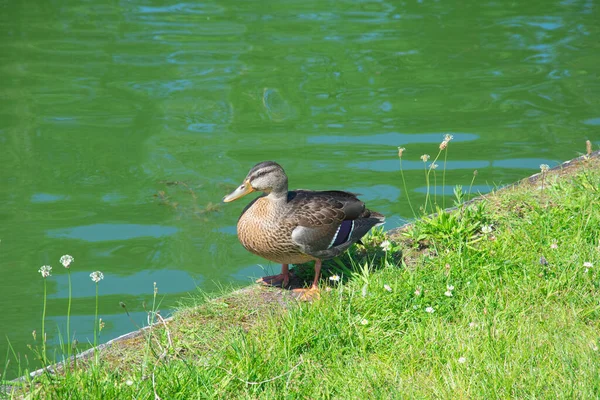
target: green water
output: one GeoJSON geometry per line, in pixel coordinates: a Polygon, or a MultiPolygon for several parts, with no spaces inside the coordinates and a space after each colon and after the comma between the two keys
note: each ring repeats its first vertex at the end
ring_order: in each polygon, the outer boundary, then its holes
{"type": "MultiPolygon", "coordinates": [[[[210,291],[221,285],[242,285],[276,266],[246,252],[236,240],[235,222],[247,199],[224,206],[219,203],[257,161],[276,160],[288,171],[291,187],[359,191],[370,207],[387,215],[389,229],[412,217],[399,176],[397,146],[405,146],[404,167],[412,201],[422,205],[425,188],[420,154],[434,154],[445,132],[454,135],[448,154],[446,192],[455,184],[468,185],[477,168],[476,190],[486,191],[495,184],[506,184],[535,172],[543,162],[552,165],[583,153],[586,138],[600,144],[600,32],[598,2],[587,1],[508,2],[495,1],[293,1],[271,2],[230,1],[191,3],[145,1],[0,1],[0,310],[0,359],[4,361],[9,339],[16,353],[31,358],[32,331],[41,329],[43,281],[37,271],[42,264],[50,264],[47,327],[50,344],[58,343],[57,326],[65,333],[68,276],[58,260],[63,253],[74,255],[72,329],[81,344],[93,340],[94,288],[88,273],[100,269],[106,277],[100,284],[100,314],[106,325],[100,336],[102,342],[135,328],[118,304],[125,301],[137,325],[145,321],[143,303],[151,301],[154,281],[158,287],[164,313],[198,287],[210,291]]],[[[8,376],[16,373],[13,359],[8,376]]]]}

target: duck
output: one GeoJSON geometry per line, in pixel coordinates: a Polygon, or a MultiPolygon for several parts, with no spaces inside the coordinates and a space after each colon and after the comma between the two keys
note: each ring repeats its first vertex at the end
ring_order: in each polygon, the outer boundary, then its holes
{"type": "Polygon", "coordinates": [[[357,242],[374,227],[381,225],[386,221],[384,215],[368,209],[355,193],[336,190],[319,191],[307,190],[288,190],[288,178],[283,168],[275,161],[264,161],[253,166],[238,187],[223,198],[223,202],[228,203],[239,199],[253,192],[263,192],[260,196],[252,200],[243,210],[237,222],[237,236],[243,247],[253,254],[282,265],[280,274],[262,277],[257,282],[271,286],[289,287],[290,278],[289,265],[314,261],[314,278],[309,288],[294,289],[302,300],[309,300],[319,296],[318,282],[320,278],[322,261],[339,256],[357,242]]]}

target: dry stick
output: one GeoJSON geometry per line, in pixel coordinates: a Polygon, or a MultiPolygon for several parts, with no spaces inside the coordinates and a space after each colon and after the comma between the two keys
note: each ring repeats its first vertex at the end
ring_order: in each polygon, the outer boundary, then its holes
{"type": "Polygon", "coordinates": [[[444,150],[444,165],[443,169],[442,188],[442,204],[443,202],[442,208],[445,209],[445,177],[446,173],[447,157],[447,146],[444,150]]]}
{"type": "Polygon", "coordinates": [[[303,363],[303,360],[301,356],[300,358],[300,362],[290,369],[290,370],[272,378],[263,381],[257,382],[253,382],[247,381],[236,376],[230,371],[225,369],[226,368],[219,367],[217,368],[221,369],[227,373],[234,378],[248,385],[259,385],[273,381],[291,373],[294,370],[303,363]]]}
{"type": "Polygon", "coordinates": [[[401,175],[403,183],[404,189],[405,194],[407,198],[409,206],[412,212],[415,219],[417,218],[417,216],[414,210],[410,200],[410,196],[408,192],[402,166],[402,158],[400,154],[399,153],[399,158],[401,175]]]}
{"type": "MultiPolygon", "coordinates": [[[[153,388],[154,396],[155,400],[162,400],[158,394],[156,388],[155,376],[155,372],[156,368],[159,363],[168,353],[168,349],[173,347],[169,329],[168,328],[166,322],[160,314],[156,313],[155,314],[163,325],[167,334],[168,342],[169,346],[165,348],[154,364],[153,371],[151,376],[153,388]]],[[[162,347],[159,342],[159,346],[162,350],[162,347]]]]}
{"type": "Polygon", "coordinates": [[[170,334],[170,332],[167,326],[166,322],[160,314],[156,313],[156,315],[165,328],[165,332],[166,331],[169,344],[169,347],[172,347],[173,345],[170,334]]]}

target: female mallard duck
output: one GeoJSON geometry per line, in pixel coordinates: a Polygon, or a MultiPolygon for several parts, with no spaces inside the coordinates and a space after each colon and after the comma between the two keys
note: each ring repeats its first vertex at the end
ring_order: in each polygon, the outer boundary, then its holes
{"type": "Polygon", "coordinates": [[[254,166],[249,172],[241,185],[222,200],[229,203],[254,191],[265,192],[262,196],[255,199],[243,210],[237,225],[237,231],[240,242],[247,250],[266,259],[282,264],[281,274],[262,278],[257,281],[266,284],[288,286],[290,278],[288,265],[303,263],[315,259],[315,274],[311,289],[301,289],[303,298],[307,298],[317,292],[322,260],[338,256],[359,240],[372,228],[384,223],[385,217],[381,214],[366,209],[364,203],[351,193],[342,191],[316,191],[304,190],[288,191],[288,179],[281,165],[271,161],[265,161],[254,166]]]}

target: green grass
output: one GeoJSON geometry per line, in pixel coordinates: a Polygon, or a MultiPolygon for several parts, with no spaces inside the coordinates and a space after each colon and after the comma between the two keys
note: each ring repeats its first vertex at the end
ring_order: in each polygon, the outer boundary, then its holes
{"type": "Polygon", "coordinates": [[[383,253],[377,245],[388,236],[379,231],[366,241],[367,252],[360,245],[339,263],[330,263],[328,274],[344,274],[339,284],[324,278],[321,299],[309,304],[298,304],[280,291],[255,286],[216,299],[202,297],[178,311],[173,320],[152,330],[147,336],[120,344],[102,353],[98,363],[91,362],[64,375],[42,375],[25,386],[32,398],[160,398],[164,399],[237,398],[600,398],[600,170],[598,160],[588,160],[569,173],[549,173],[542,183],[525,184],[487,196],[484,201],[465,206],[460,200],[458,210],[418,221],[413,227],[393,236],[394,249],[402,248],[403,255],[383,253]]]}

